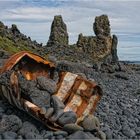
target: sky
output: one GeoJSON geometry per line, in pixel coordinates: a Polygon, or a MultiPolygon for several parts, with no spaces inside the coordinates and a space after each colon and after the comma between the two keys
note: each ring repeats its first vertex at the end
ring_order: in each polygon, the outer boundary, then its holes
{"type": "Polygon", "coordinates": [[[48,40],[50,32],[51,24],[55,15],[62,15],[63,19],[66,24],[69,35],[69,40],[70,44],[76,43],[78,38],[78,34],[81,33],[88,36],[94,35],[93,28],[93,24],[95,17],[106,13],[109,17],[111,28],[112,35],[115,34],[117,35],[119,40],[118,49],[118,53],[121,60],[134,60],[132,61],[140,60],[140,0],[0,0],[0,21],[4,22],[5,25],[11,26],[11,24],[16,24],[21,32],[29,36],[34,40],[36,40],[40,43],[46,44],[48,40]]]}

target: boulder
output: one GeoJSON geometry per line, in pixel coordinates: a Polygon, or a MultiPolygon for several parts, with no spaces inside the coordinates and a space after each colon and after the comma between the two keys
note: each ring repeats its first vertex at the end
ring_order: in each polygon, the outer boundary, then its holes
{"type": "Polygon", "coordinates": [[[77,116],[75,112],[71,111],[66,111],[68,112],[64,112],[60,117],[58,120],[58,123],[63,126],[63,125],[67,124],[74,123],[77,121],[77,116]]]}
{"type": "Polygon", "coordinates": [[[15,132],[9,131],[7,131],[3,133],[2,136],[3,139],[16,139],[17,138],[17,134],[15,132]]]}
{"type": "Polygon", "coordinates": [[[39,132],[36,127],[36,126],[29,122],[25,121],[23,124],[23,125],[19,131],[18,130],[18,134],[24,136],[25,137],[27,133],[31,132],[37,134],[39,134],[39,132]]]}
{"type": "Polygon", "coordinates": [[[0,123],[0,133],[6,132],[7,131],[11,131],[15,132],[21,128],[22,126],[22,121],[19,119],[20,118],[14,115],[3,115],[1,120],[0,123]]]}
{"type": "Polygon", "coordinates": [[[57,86],[55,82],[51,79],[41,76],[39,77],[37,77],[37,82],[38,84],[40,89],[43,90],[47,91],[51,94],[55,93],[57,89],[57,86]]]}
{"type": "Polygon", "coordinates": [[[94,139],[95,140],[100,140],[93,135],[92,134],[90,135],[87,133],[82,131],[78,131],[68,136],[67,139],[70,140],[76,139],[81,140],[79,139],[85,140],[90,139],[90,140],[94,139]]]}
{"type": "Polygon", "coordinates": [[[90,115],[85,118],[84,119],[82,123],[83,124],[81,124],[84,129],[84,130],[88,131],[99,130],[100,126],[100,122],[99,122],[98,118],[92,115],[90,115]]]}
{"type": "Polygon", "coordinates": [[[68,124],[64,125],[63,130],[64,131],[68,132],[70,134],[74,133],[78,131],[83,131],[83,128],[80,126],[76,124],[70,123],[72,124],[68,124]]]}

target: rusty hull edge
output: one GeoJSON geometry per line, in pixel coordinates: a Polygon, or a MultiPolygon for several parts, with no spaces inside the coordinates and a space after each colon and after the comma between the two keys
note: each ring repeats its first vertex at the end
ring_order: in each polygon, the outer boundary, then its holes
{"type": "Polygon", "coordinates": [[[27,56],[32,59],[39,63],[41,63],[45,65],[49,65],[50,67],[54,67],[56,66],[52,63],[46,60],[42,57],[33,53],[27,51],[24,51],[17,53],[13,55],[8,59],[6,61],[3,67],[1,68],[0,69],[0,74],[1,74],[7,71],[7,70],[11,70],[24,56],[27,56]]]}

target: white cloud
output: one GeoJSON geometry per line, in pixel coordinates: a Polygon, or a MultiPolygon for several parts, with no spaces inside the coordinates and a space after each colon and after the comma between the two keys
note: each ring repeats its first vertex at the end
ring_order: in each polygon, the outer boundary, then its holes
{"type": "Polygon", "coordinates": [[[17,0],[7,1],[9,0],[4,1],[0,0],[0,20],[9,25],[13,23],[17,24],[21,31],[36,40],[40,42],[46,43],[49,37],[51,25],[54,15],[58,15],[61,14],[67,26],[69,34],[69,38],[71,43],[76,43],[78,36],[78,34],[82,32],[85,35],[94,35],[93,28],[93,24],[95,16],[98,16],[102,14],[107,14],[110,20],[112,32],[118,35],[120,41],[119,44],[119,49],[121,45],[122,46],[132,45],[133,43],[140,46],[140,42],[138,38],[140,33],[140,8],[139,10],[140,5],[140,1],[122,0],[116,0],[118,1],[110,0],[70,0],[72,1],[66,0],[56,0],[58,1],[53,0],[49,1],[51,3],[46,3],[49,2],[44,0],[40,1],[34,0],[36,1],[30,0],[17,0]],[[51,6],[51,4],[57,2],[57,4],[51,6]],[[42,5],[41,2],[45,2],[42,5]],[[133,39],[131,41],[132,35],[133,39]]]}

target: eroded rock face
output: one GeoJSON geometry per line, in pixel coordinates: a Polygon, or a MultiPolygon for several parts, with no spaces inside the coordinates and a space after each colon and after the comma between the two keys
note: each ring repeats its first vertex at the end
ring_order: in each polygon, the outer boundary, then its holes
{"type": "Polygon", "coordinates": [[[96,36],[83,36],[83,34],[79,34],[78,40],[77,42],[77,46],[80,48],[88,55],[92,58],[93,64],[95,63],[99,63],[99,62],[103,63],[107,63],[116,62],[118,61],[117,50],[117,46],[118,40],[116,35],[112,35],[114,36],[112,38],[111,35],[110,23],[107,15],[102,15],[95,18],[95,21],[93,25],[93,29],[95,33],[96,36]]]}
{"type": "Polygon", "coordinates": [[[64,22],[61,15],[57,15],[59,16],[55,16],[51,26],[51,31],[48,43],[47,42],[47,46],[56,45],[68,45],[68,36],[66,24],[64,22]]]}
{"type": "Polygon", "coordinates": [[[50,55],[55,56],[58,61],[66,60],[67,61],[79,63],[86,63],[92,65],[92,66],[97,65],[99,70],[102,69],[102,64],[110,64],[118,62],[117,49],[118,40],[116,35],[111,36],[111,30],[110,23],[109,19],[107,15],[102,15],[95,18],[95,22],[93,24],[93,32],[94,30],[96,36],[85,36],[81,33],[79,35],[77,43],[73,45],[68,45],[68,34],[66,30],[66,26],[63,21],[61,16],[55,16],[52,25],[51,30],[51,34],[48,43],[46,48],[45,46],[46,52],[50,55]]]}
{"type": "Polygon", "coordinates": [[[95,21],[93,25],[93,29],[95,33],[96,36],[110,36],[110,31],[111,31],[110,27],[110,23],[107,15],[102,15],[97,17],[96,16],[95,21]]]}

